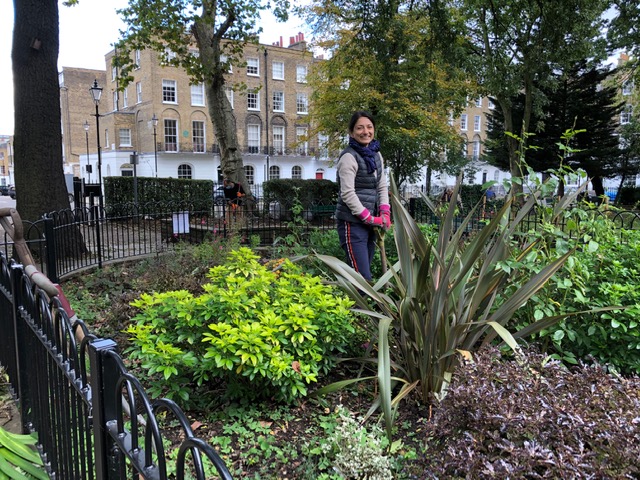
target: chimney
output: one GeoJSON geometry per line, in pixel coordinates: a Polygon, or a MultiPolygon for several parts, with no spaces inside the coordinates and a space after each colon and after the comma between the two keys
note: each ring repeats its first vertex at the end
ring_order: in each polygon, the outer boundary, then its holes
{"type": "Polygon", "coordinates": [[[300,42],[304,41],[304,34],[301,32],[299,32],[298,37],[299,35],[299,40],[300,42]]]}
{"type": "Polygon", "coordinates": [[[281,35],[280,37],[280,41],[279,45],[280,47],[284,47],[283,37],[281,35]]]}
{"type": "Polygon", "coordinates": [[[294,44],[295,42],[295,37],[291,36],[293,37],[290,37],[290,46],[294,44]]]}

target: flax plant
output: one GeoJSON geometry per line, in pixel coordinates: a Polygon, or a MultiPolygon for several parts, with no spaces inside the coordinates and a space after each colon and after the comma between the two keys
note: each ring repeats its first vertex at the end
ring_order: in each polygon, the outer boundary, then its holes
{"type": "MultiPolygon", "coordinates": [[[[345,263],[333,257],[318,255],[333,271],[337,281],[356,303],[358,308],[372,319],[378,350],[378,376],[366,378],[378,380],[380,395],[372,409],[382,406],[389,437],[395,412],[401,399],[413,389],[419,389],[424,401],[442,398],[461,359],[472,359],[471,352],[498,337],[518,354],[517,338],[547,327],[559,318],[546,318],[527,326],[525,331],[510,333],[505,326],[516,311],[541,288],[563,264],[572,252],[567,253],[520,283],[521,287],[507,299],[502,293],[514,275],[520,280],[527,273],[517,271],[518,262],[537,246],[539,239],[521,230],[522,222],[539,201],[540,192],[532,193],[517,211],[511,209],[513,199],[509,198],[495,216],[477,231],[469,231],[478,205],[468,213],[459,226],[454,225],[459,184],[454,189],[451,201],[440,219],[439,237],[431,244],[421,232],[416,222],[400,202],[397,188],[393,182],[391,199],[398,260],[373,286],[345,263]]],[[[562,200],[553,210],[553,215],[560,215],[564,207],[575,198],[576,193],[562,200]]],[[[322,390],[327,392],[364,378],[341,381],[322,390]]],[[[438,209],[427,196],[424,200],[435,214],[438,209]]]]}

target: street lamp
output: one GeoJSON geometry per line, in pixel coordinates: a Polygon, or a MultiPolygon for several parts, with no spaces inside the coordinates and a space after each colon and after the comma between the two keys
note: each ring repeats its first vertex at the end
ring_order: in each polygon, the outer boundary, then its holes
{"type": "MultiPolygon", "coordinates": [[[[97,141],[98,165],[98,182],[100,186],[100,192],[102,191],[101,162],[100,130],[99,125],[99,104],[102,92],[102,88],[98,86],[97,79],[94,79],[93,85],[89,90],[92,96],[93,100],[95,104],[95,112],[97,131],[96,135],[97,141]]],[[[102,198],[102,194],[100,194],[100,198],[102,198]]]]}
{"type": "Polygon", "coordinates": [[[90,183],[91,167],[89,159],[89,149],[88,132],[90,127],[88,121],[85,120],[83,127],[85,131],[86,145],[87,158],[87,162],[86,171],[88,175],[88,183],[90,183]]]}
{"type": "Polygon", "coordinates": [[[158,175],[157,150],[157,139],[156,141],[157,133],[156,128],[158,123],[158,119],[155,113],[154,113],[152,118],[153,128],[154,148],[155,170],[155,176],[157,179],[158,175]]]}

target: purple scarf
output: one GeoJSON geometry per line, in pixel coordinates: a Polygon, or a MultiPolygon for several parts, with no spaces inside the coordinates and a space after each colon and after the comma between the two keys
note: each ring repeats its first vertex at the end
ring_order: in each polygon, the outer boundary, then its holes
{"type": "Polygon", "coordinates": [[[349,139],[349,146],[353,148],[365,161],[367,165],[368,172],[369,174],[373,173],[376,169],[376,165],[375,158],[376,153],[380,151],[380,145],[378,141],[374,139],[367,147],[363,146],[359,143],[351,136],[349,139]]]}

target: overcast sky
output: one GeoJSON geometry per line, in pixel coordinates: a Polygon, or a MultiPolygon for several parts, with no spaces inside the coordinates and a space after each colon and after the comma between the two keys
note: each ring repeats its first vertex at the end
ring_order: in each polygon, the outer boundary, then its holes
{"type": "MultiPolygon", "coordinates": [[[[124,8],[128,4],[128,0],[83,0],[73,7],[65,7],[59,1],[60,31],[60,47],[58,67],[76,67],[94,69],[105,69],[104,55],[112,49],[111,44],[115,42],[123,25],[116,13],[116,9],[124,8]]],[[[11,52],[13,21],[13,1],[3,0],[2,13],[0,17],[0,89],[2,96],[0,106],[0,134],[12,135],[14,127],[13,96],[13,87],[11,63],[11,52]]],[[[286,46],[289,37],[294,36],[300,31],[305,32],[299,19],[294,19],[284,24],[276,22],[270,14],[263,19],[262,26],[264,31],[260,38],[262,43],[270,44],[279,40],[280,35],[284,37],[286,46]]]]}

